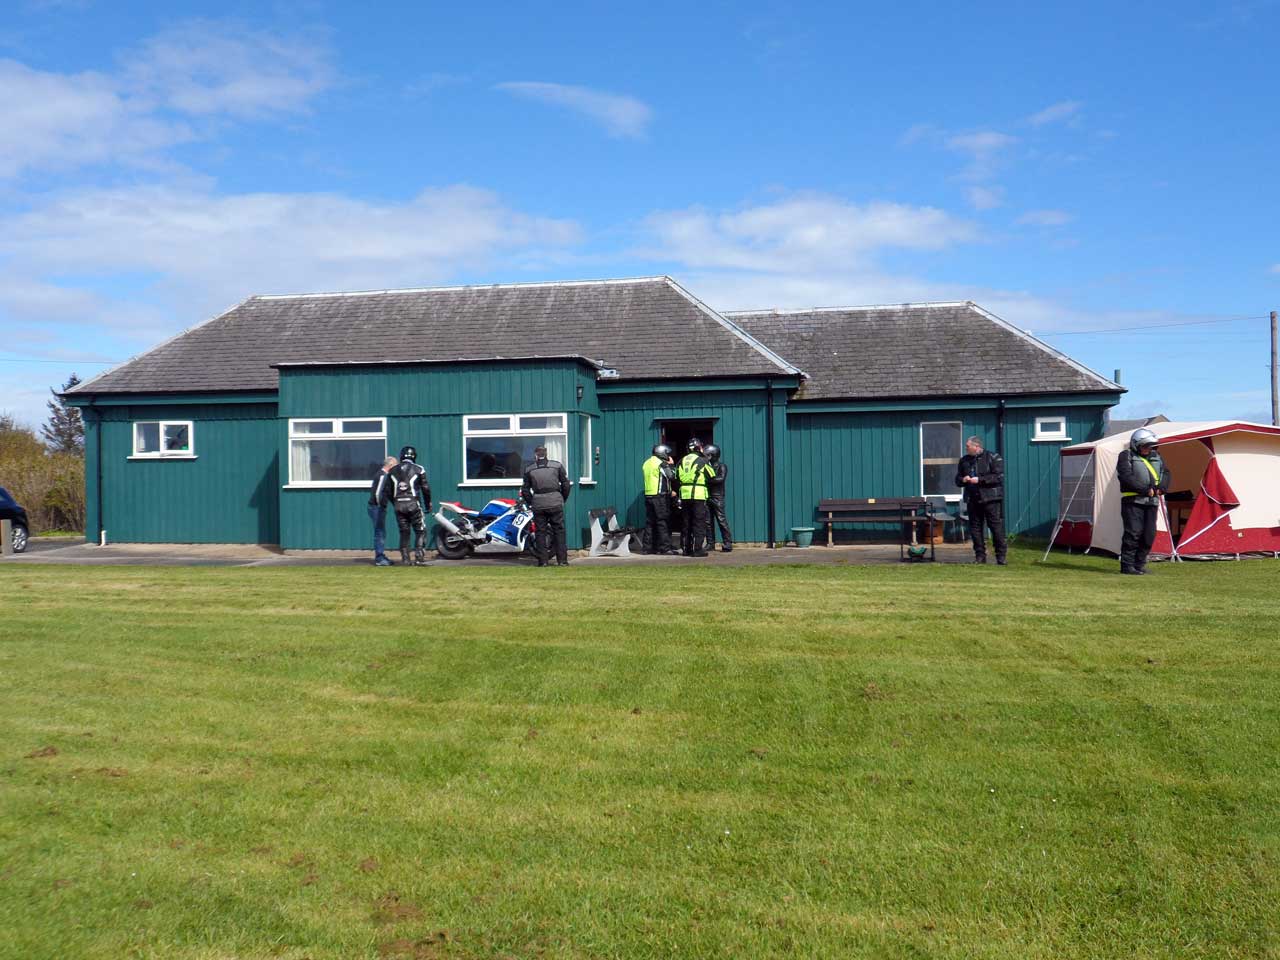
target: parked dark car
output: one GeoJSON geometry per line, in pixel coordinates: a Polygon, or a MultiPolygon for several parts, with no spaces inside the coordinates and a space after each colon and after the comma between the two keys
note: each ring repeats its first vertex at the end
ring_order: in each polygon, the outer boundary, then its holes
{"type": "Polygon", "coordinates": [[[29,538],[29,523],[26,511],[19,505],[5,489],[0,488],[0,520],[10,520],[12,524],[12,543],[14,551],[18,553],[25,551],[29,538]]]}

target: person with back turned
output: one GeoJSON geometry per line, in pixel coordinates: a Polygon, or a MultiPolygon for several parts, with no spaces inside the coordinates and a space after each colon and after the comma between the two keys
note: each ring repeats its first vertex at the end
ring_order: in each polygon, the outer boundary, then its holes
{"type": "Polygon", "coordinates": [[[1117,476],[1121,490],[1121,512],[1123,531],[1119,571],[1123,574],[1142,575],[1147,573],[1147,561],[1155,537],[1159,505],[1171,482],[1171,476],[1157,449],[1158,439],[1150,429],[1140,428],[1131,435],[1129,448],[1120,454],[1117,463],[1117,476]]]}
{"type": "Polygon", "coordinates": [[[391,497],[399,531],[399,547],[402,564],[410,564],[409,545],[411,529],[414,534],[414,553],[412,562],[416,565],[423,565],[427,562],[425,555],[426,525],[425,514],[430,512],[432,504],[430,489],[425,469],[416,462],[417,454],[415,446],[407,445],[400,450],[400,462],[388,473],[393,485],[391,497]]]}
{"type": "Polygon", "coordinates": [[[955,480],[956,485],[963,488],[963,497],[966,504],[975,558],[974,563],[985,564],[987,560],[985,527],[990,529],[997,565],[1006,566],[1007,546],[1004,527],[1003,496],[1004,464],[999,454],[986,451],[980,438],[971,435],[966,442],[966,455],[960,459],[955,480]]]}
{"type": "Polygon", "coordinates": [[[731,552],[733,548],[732,533],[728,523],[726,509],[726,484],[728,473],[728,468],[721,458],[721,450],[716,444],[707,444],[702,452],[715,472],[708,479],[708,500],[709,510],[707,543],[709,550],[713,550],[716,538],[716,531],[718,526],[723,552],[731,552]]]}
{"type": "Polygon", "coordinates": [[[645,553],[666,555],[676,552],[671,548],[670,528],[672,501],[676,495],[677,480],[671,448],[663,442],[652,447],[652,454],[642,465],[646,518],[646,532],[645,553]]]}
{"type": "Polygon", "coordinates": [[[386,528],[385,521],[387,508],[392,500],[394,484],[390,477],[390,473],[396,466],[398,462],[395,457],[386,457],[379,472],[372,481],[368,505],[368,514],[373,525],[374,566],[382,567],[394,565],[385,555],[386,528]]]}
{"type": "Polygon", "coordinates": [[[686,456],[681,460],[678,470],[680,497],[684,519],[683,540],[683,551],[686,556],[704,557],[708,555],[705,545],[705,540],[708,515],[708,479],[712,472],[711,464],[703,455],[703,443],[694,437],[688,443],[686,456]]]}
{"type": "Polygon", "coordinates": [[[561,462],[548,459],[546,447],[539,445],[534,449],[534,460],[525,471],[520,496],[532,507],[536,529],[535,543],[538,567],[548,566],[553,548],[560,567],[569,564],[565,537],[564,507],[571,488],[564,466],[561,462]]]}

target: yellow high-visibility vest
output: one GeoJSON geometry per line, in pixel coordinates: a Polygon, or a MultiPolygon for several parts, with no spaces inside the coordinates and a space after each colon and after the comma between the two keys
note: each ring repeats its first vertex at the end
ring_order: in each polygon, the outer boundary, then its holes
{"type": "Polygon", "coordinates": [[[689,452],[681,462],[678,471],[678,476],[680,483],[680,495],[682,500],[708,500],[708,492],[706,482],[709,463],[696,452],[689,452]]]}

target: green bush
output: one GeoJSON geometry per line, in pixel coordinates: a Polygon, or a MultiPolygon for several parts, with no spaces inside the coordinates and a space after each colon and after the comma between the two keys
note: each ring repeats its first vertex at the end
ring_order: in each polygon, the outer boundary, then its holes
{"type": "Polygon", "coordinates": [[[50,453],[32,431],[17,425],[12,416],[0,415],[0,484],[27,510],[33,533],[48,530],[83,531],[85,522],[84,458],[68,453],[50,453]]]}

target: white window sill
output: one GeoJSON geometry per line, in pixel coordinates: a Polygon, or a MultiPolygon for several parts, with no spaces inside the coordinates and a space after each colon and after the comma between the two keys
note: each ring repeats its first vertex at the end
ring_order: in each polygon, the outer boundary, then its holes
{"type": "Polygon", "coordinates": [[[933,498],[942,497],[947,502],[958,502],[963,499],[963,493],[958,493],[954,494],[923,494],[920,496],[927,498],[933,498]]]}
{"type": "Polygon", "coordinates": [[[1031,441],[1033,443],[1068,443],[1072,442],[1070,437],[1033,437],[1031,441]]]}
{"type": "Polygon", "coordinates": [[[460,482],[457,486],[461,488],[507,487],[518,487],[523,483],[522,479],[504,478],[506,479],[478,480],[466,481],[460,482]]]}
{"type": "Polygon", "coordinates": [[[294,483],[283,485],[281,489],[290,490],[344,489],[355,489],[368,490],[371,482],[359,481],[336,481],[332,482],[294,483]]]}
{"type": "Polygon", "coordinates": [[[584,487],[593,487],[597,485],[597,481],[587,478],[580,478],[577,485],[584,487]]]}
{"type": "Polygon", "coordinates": [[[148,455],[148,454],[139,455],[135,454],[126,458],[131,461],[156,461],[179,460],[195,460],[199,458],[196,455],[190,454],[148,455]]]}

